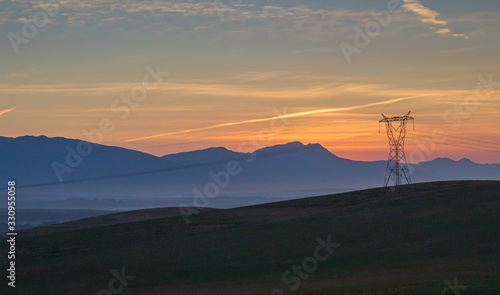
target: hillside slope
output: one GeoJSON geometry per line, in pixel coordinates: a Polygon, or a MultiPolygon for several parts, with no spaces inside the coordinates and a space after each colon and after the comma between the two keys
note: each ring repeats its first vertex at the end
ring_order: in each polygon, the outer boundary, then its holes
{"type": "Polygon", "coordinates": [[[300,285],[294,294],[440,294],[447,287],[444,280],[452,282],[456,276],[459,284],[469,286],[460,294],[496,294],[500,287],[500,213],[500,182],[451,182],[429,183],[404,186],[398,193],[387,189],[376,189],[226,210],[209,211],[191,217],[191,224],[187,226],[181,216],[40,235],[36,237],[23,236],[22,231],[18,238],[18,277],[20,294],[96,294],[108,285],[113,276],[110,271],[125,269],[127,274],[136,277],[126,286],[126,294],[269,294],[278,289],[291,294],[289,290],[295,284],[282,282],[282,276],[295,265],[299,265],[308,257],[313,257],[319,238],[327,241],[330,235],[332,242],[341,244],[307,279],[300,280],[300,285]]]}

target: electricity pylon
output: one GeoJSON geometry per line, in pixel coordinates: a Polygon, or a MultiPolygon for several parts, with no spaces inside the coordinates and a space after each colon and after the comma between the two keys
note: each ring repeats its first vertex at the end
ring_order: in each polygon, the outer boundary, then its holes
{"type": "Polygon", "coordinates": [[[394,185],[397,186],[401,185],[402,177],[404,177],[409,185],[411,183],[411,179],[407,165],[406,155],[404,150],[407,122],[412,119],[414,125],[414,118],[409,116],[411,111],[404,116],[390,117],[386,117],[382,113],[383,119],[379,121],[379,130],[380,128],[380,123],[385,123],[389,142],[390,150],[385,176],[384,186],[387,187],[392,177],[394,180],[394,185]]]}

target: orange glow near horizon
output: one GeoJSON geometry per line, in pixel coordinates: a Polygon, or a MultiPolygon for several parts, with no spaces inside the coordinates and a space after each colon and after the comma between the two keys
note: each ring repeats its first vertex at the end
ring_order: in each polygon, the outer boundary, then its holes
{"type": "MultiPolygon", "coordinates": [[[[134,142],[118,145],[125,147],[139,150],[159,156],[216,147],[224,147],[232,151],[249,152],[265,147],[297,141],[307,144],[318,143],[338,157],[360,161],[383,161],[387,160],[389,148],[385,131],[378,133],[378,128],[364,133],[350,133],[346,130],[342,132],[331,132],[327,129],[317,131],[308,126],[292,127],[288,130],[276,134],[264,141],[258,141],[258,129],[254,132],[243,132],[239,131],[227,132],[226,137],[214,134],[201,136],[191,135],[183,141],[178,138],[172,138],[172,144],[161,144],[164,140],[153,141],[150,146],[134,142]],[[240,145],[246,142],[252,143],[246,146],[246,150],[239,150],[240,145]]],[[[474,139],[466,141],[449,136],[445,142],[437,141],[431,136],[432,132],[414,131],[409,128],[405,147],[409,163],[414,159],[421,161],[430,161],[436,158],[445,157],[457,160],[468,158],[478,163],[496,163],[500,158],[493,145],[485,146],[479,148],[472,143],[474,139]]],[[[373,123],[371,127],[378,126],[373,123]]],[[[446,134],[453,137],[453,134],[446,134]]]]}
{"type": "Polygon", "coordinates": [[[265,84],[245,84],[244,80],[236,84],[226,85],[205,80],[206,86],[199,82],[171,82],[151,92],[146,101],[129,109],[125,119],[119,117],[124,114],[112,109],[110,105],[125,91],[134,87],[137,83],[121,83],[78,86],[58,85],[23,85],[10,88],[1,84],[0,91],[17,103],[21,97],[32,104],[20,103],[2,111],[0,119],[10,123],[1,126],[4,136],[42,135],[89,140],[82,131],[96,130],[103,119],[111,120],[114,130],[103,135],[103,144],[115,145],[150,153],[158,156],[213,147],[225,147],[236,152],[242,143],[256,138],[262,130],[268,129],[273,121],[288,121],[284,129],[253,145],[254,150],[276,144],[298,141],[305,143],[319,143],[338,156],[355,160],[383,160],[387,159],[388,145],[383,124],[379,133],[379,121],[382,113],[389,115],[403,115],[410,109],[415,118],[416,132],[409,125],[406,152],[421,150],[418,140],[425,141],[436,128],[441,128],[451,138],[445,143],[436,143],[433,152],[425,151],[423,160],[431,160],[437,157],[449,157],[455,159],[468,158],[479,163],[500,163],[500,156],[493,150],[499,146],[483,143],[496,136],[496,113],[489,106],[496,106],[500,96],[496,91],[476,109],[461,120],[452,119],[460,115],[455,106],[474,94],[474,90],[453,90],[398,88],[388,84],[363,84],[359,83],[323,84],[324,77],[314,77],[304,75],[303,79],[315,79],[321,82],[294,85],[290,91],[288,84],[269,85],[270,81],[265,84]],[[61,95],[72,97],[78,104],[73,103],[48,105],[42,103],[39,97],[50,101],[59,99],[61,95]],[[89,95],[90,99],[86,100],[77,99],[82,95],[89,95]],[[477,145],[471,145],[471,138],[479,140],[477,145]],[[167,100],[171,96],[183,100],[167,100]],[[274,109],[280,110],[280,115],[275,114],[274,109]],[[425,135],[418,130],[427,130],[425,135]]]}

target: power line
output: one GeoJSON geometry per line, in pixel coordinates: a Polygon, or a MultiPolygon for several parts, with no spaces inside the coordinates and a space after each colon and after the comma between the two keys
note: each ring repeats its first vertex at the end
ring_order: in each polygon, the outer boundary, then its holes
{"type": "MultiPolygon", "coordinates": [[[[244,154],[244,155],[237,157],[221,160],[214,161],[203,163],[199,163],[165,168],[142,171],[131,173],[126,173],[84,178],[59,182],[48,182],[35,184],[23,185],[17,186],[20,188],[28,188],[43,187],[78,183],[95,181],[104,180],[109,180],[137,176],[147,175],[165,172],[169,172],[190,169],[221,164],[227,163],[231,161],[241,161],[249,159],[249,154],[244,154]]],[[[260,158],[265,158],[275,156],[283,155],[293,153],[299,151],[303,149],[303,147],[298,147],[296,148],[289,148],[289,149],[272,152],[266,152],[256,157],[255,159],[260,158]]],[[[0,190],[8,188],[6,187],[0,187],[0,190]]],[[[315,146],[312,148],[320,148],[315,146]]]]}
{"type": "MultiPolygon", "coordinates": [[[[452,138],[448,138],[448,134],[446,138],[447,139],[431,140],[436,143],[450,142],[458,144],[466,145],[470,145],[474,147],[481,147],[485,148],[494,149],[500,148],[500,144],[499,146],[493,146],[493,144],[487,144],[489,145],[479,143],[477,142],[473,139],[468,139],[455,136],[450,136],[452,138]],[[452,139],[454,138],[459,138],[457,139],[452,139]]],[[[419,134],[415,134],[415,136],[417,136],[421,138],[429,139],[430,135],[419,134]]]]}
{"type": "MultiPolygon", "coordinates": [[[[500,153],[500,151],[498,150],[486,149],[492,147],[481,148],[485,146],[477,145],[476,145],[472,143],[465,143],[459,142],[452,140],[447,140],[445,141],[440,142],[438,141],[434,141],[433,143],[441,145],[456,146],[467,148],[475,150],[488,151],[486,152],[500,153]]],[[[416,134],[415,136],[422,138],[425,136],[416,134]]]]}
{"type": "MultiPolygon", "coordinates": [[[[478,143],[482,143],[482,147],[483,146],[491,145],[496,147],[500,147],[500,143],[487,141],[483,140],[475,139],[471,139],[457,136],[449,135],[445,134],[444,136],[447,138],[449,137],[454,138],[465,141],[470,141],[471,143],[472,144],[477,145],[478,143]]],[[[429,136],[431,135],[427,132],[417,130],[415,131],[429,136]]]]}

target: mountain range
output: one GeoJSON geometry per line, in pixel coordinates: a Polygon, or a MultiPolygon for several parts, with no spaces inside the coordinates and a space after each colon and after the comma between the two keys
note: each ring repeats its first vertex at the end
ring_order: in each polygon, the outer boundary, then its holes
{"type": "MultiPolygon", "coordinates": [[[[73,139],[24,136],[15,138],[0,137],[1,184],[14,179],[18,187],[18,205],[24,208],[53,209],[85,209],[126,210],[185,205],[221,208],[227,208],[318,195],[379,187],[383,185],[386,161],[355,161],[338,157],[320,145],[295,142],[263,148],[251,153],[240,153],[219,147],[158,157],[145,153],[118,147],[101,145],[73,139]]],[[[423,182],[453,180],[500,180],[500,164],[478,164],[466,159],[456,161],[446,158],[439,158],[434,160],[411,165],[413,182],[423,182]]]]}

